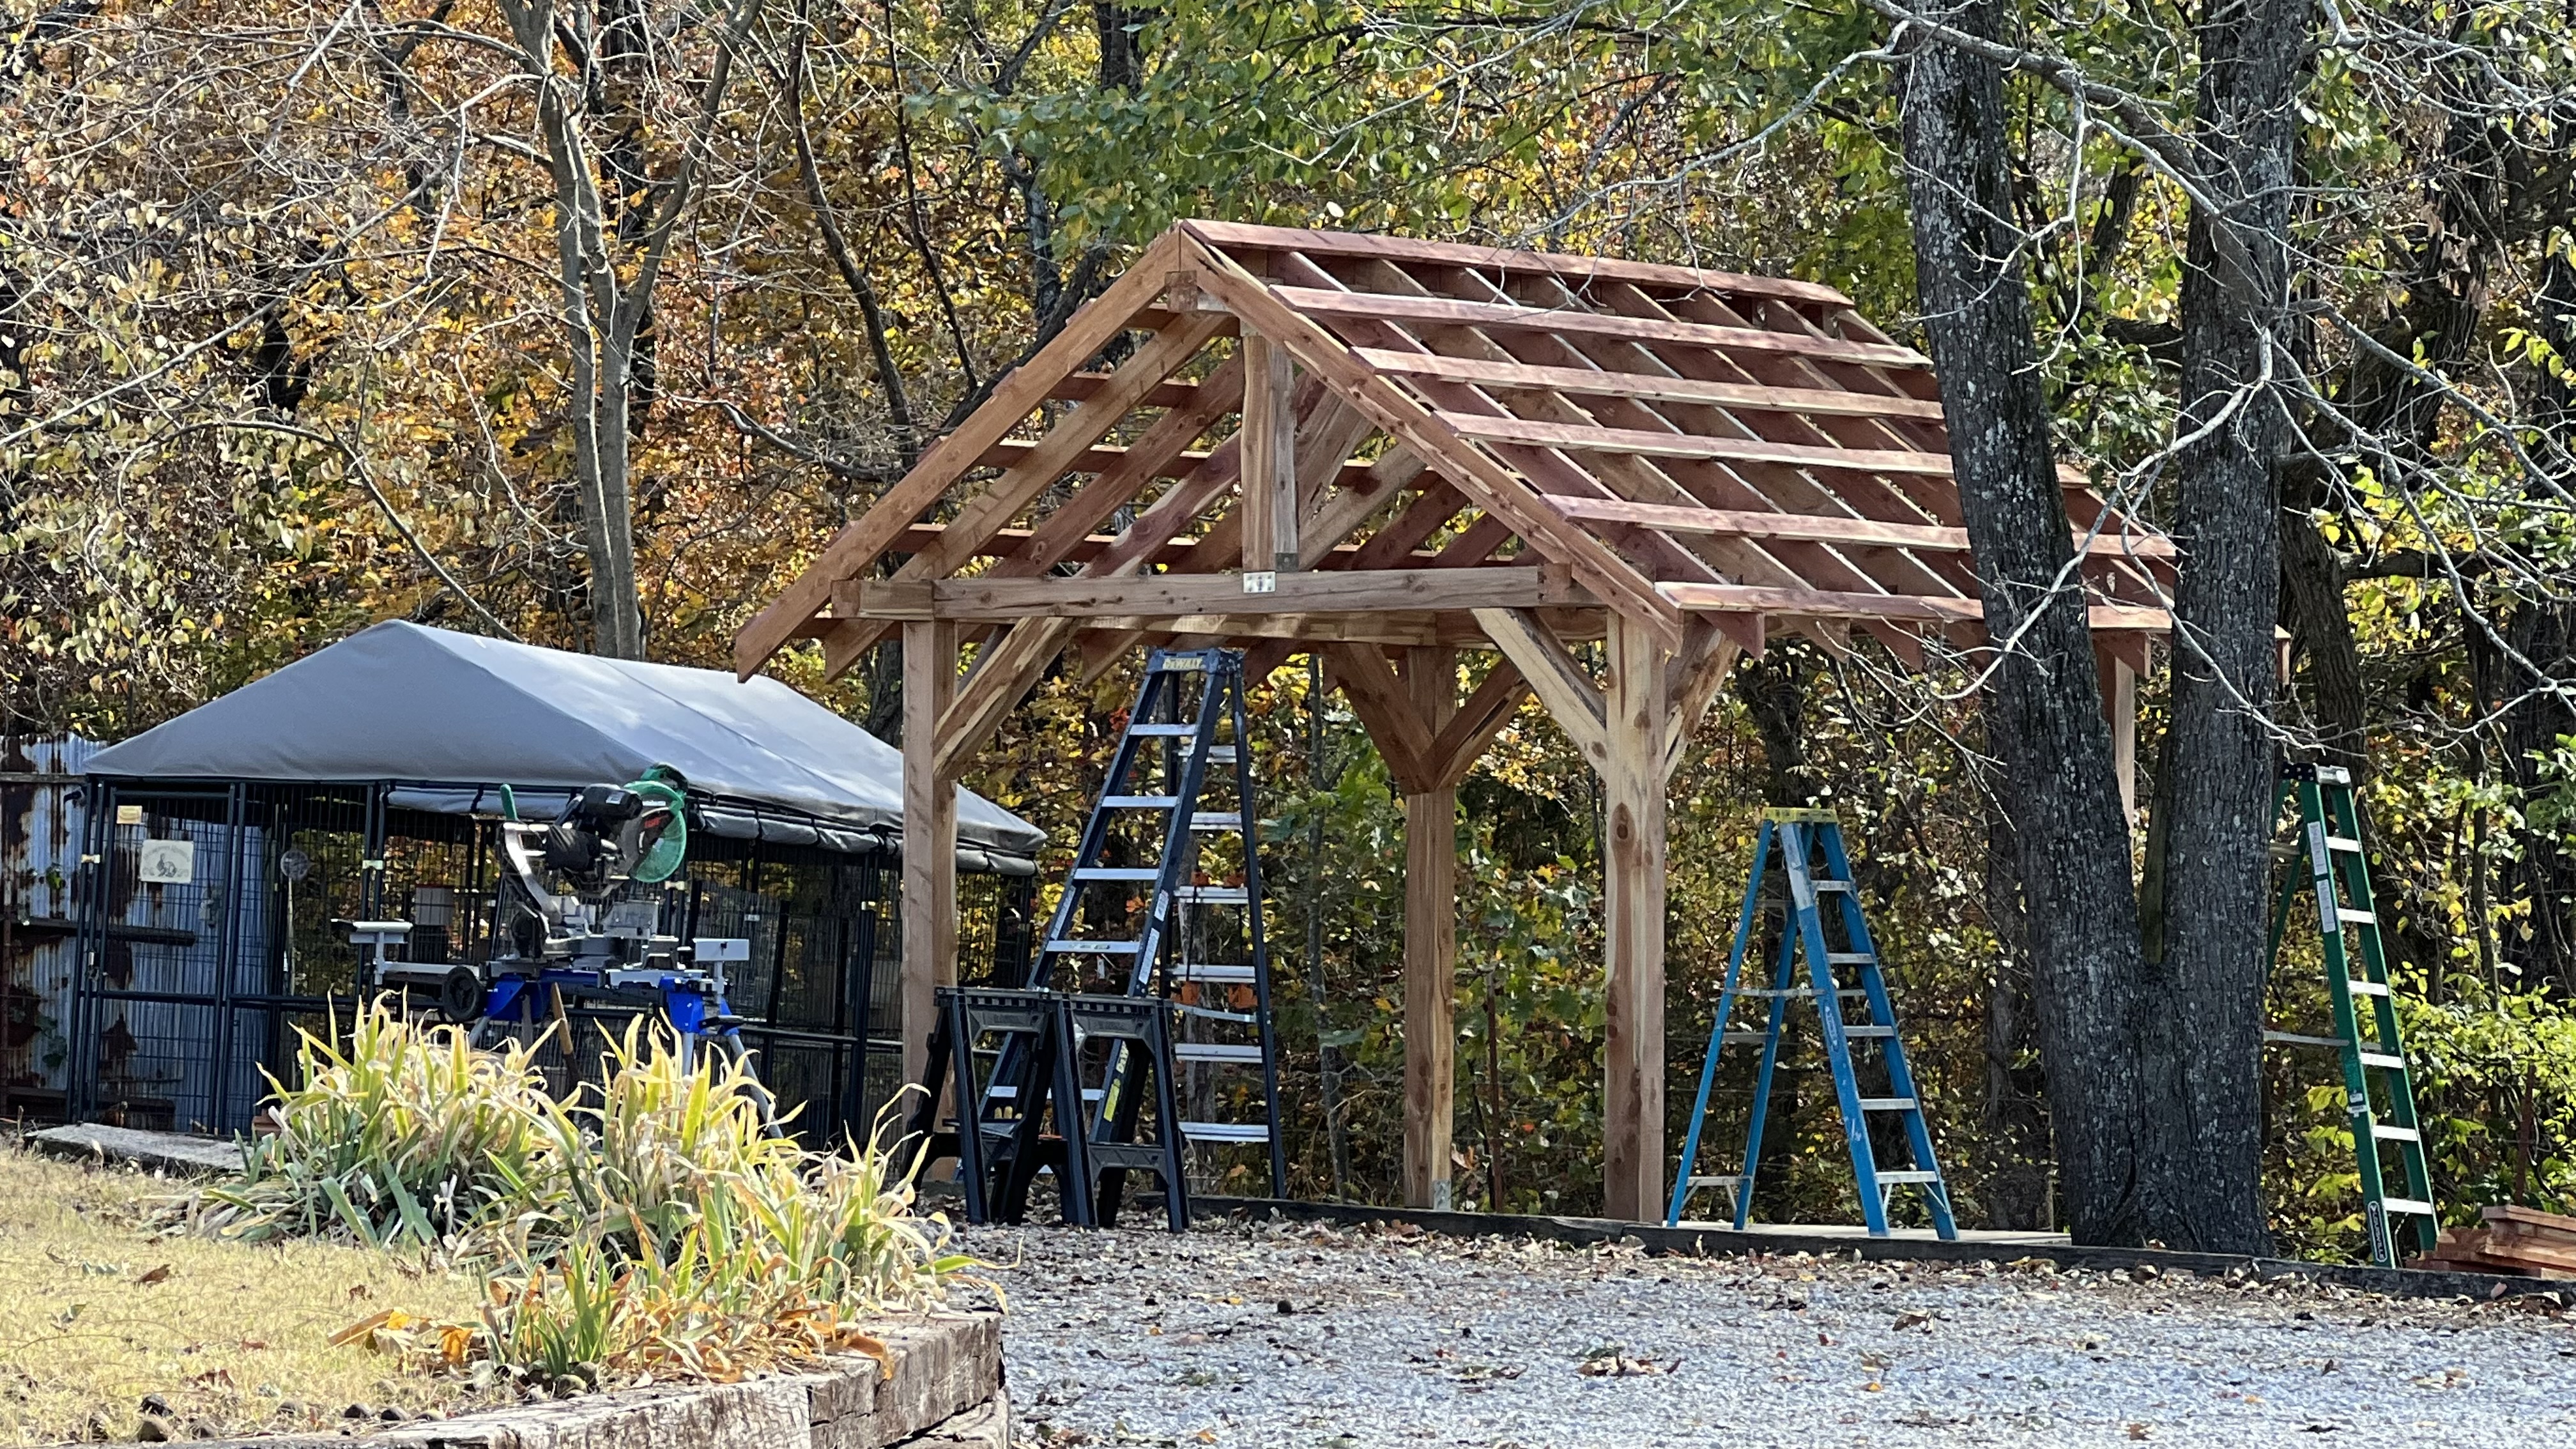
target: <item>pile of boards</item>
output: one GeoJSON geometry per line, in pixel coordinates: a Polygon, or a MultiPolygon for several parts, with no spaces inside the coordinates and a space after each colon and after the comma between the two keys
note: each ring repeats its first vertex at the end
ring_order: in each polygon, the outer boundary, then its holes
{"type": "Polygon", "coordinates": [[[2490,1206],[2483,1209],[2478,1226],[2443,1231],[2433,1251],[2415,1260],[2414,1266],[2430,1269],[2576,1279],[2576,1219],[2518,1206],[2490,1206]]]}

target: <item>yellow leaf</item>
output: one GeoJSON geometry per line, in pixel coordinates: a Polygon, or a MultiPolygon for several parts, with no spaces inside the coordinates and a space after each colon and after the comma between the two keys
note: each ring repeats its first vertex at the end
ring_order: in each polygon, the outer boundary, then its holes
{"type": "Polygon", "coordinates": [[[335,1347],[357,1341],[389,1323],[398,1316],[397,1310],[388,1309],[371,1316],[340,1331],[329,1340],[329,1345],[335,1347]]]}

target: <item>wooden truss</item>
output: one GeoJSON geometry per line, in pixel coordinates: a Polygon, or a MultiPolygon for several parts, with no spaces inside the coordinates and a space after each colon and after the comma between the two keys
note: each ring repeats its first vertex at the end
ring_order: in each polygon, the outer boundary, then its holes
{"type": "MultiPolygon", "coordinates": [[[[1256,678],[1295,652],[1319,652],[1408,797],[1406,1178],[1414,1202],[1445,1205],[1448,1184],[1455,786],[1524,696],[1534,694],[1603,777],[1608,808],[1608,1206],[1614,1216],[1649,1217],[1661,1203],[1664,784],[1734,661],[1788,630],[1845,653],[1856,628],[1917,668],[1929,642],[1984,649],[1981,605],[1929,362],[1871,325],[1834,289],[1795,281],[1624,261],[1196,221],[1177,224],[838,537],[735,640],[745,677],[793,640],[818,639],[834,674],[899,630],[906,665],[906,1071],[917,1069],[933,987],[954,973],[953,784],[1008,713],[1067,648],[1098,669],[1145,643],[1222,642],[1249,649],[1256,678]],[[1500,655],[1461,700],[1460,648],[1500,655]],[[1606,671],[1583,662],[1598,639],[1606,671]]],[[[2174,581],[2172,543],[2115,512],[2070,469],[2061,478],[2107,691],[2119,720],[2174,581]]]]}

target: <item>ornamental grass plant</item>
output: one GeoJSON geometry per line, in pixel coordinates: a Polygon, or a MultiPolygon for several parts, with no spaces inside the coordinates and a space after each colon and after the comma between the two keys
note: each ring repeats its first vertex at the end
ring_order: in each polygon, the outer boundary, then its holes
{"type": "Polygon", "coordinates": [[[560,1102],[548,1095],[528,1044],[476,1051],[457,1027],[419,1027],[380,1004],[360,1014],[345,1039],[303,1036],[295,1086],[275,1084],[275,1132],[247,1145],[242,1172],[201,1190],[190,1214],[199,1232],[252,1241],[316,1237],[406,1254],[479,1280],[481,1311],[469,1318],[392,1307],[350,1326],[340,1337],[489,1382],[499,1374],[593,1387],[648,1377],[730,1379],[755,1369],[841,1351],[884,1352],[854,1324],[868,1315],[929,1307],[970,1260],[943,1253],[945,1220],[913,1214],[911,1184],[873,1141],[830,1155],[811,1152],[768,1120],[759,1083],[740,1065],[703,1052],[686,1059],[666,1032],[636,1024],[603,1044],[602,1081],[560,1102]]]}

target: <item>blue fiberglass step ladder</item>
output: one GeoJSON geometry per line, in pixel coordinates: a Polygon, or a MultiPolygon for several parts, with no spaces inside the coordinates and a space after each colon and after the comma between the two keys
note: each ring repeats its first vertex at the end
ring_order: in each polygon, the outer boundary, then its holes
{"type": "Polygon", "coordinates": [[[2439,1223],[2367,865],[2359,807],[2348,770],[2334,766],[2290,763],[2280,773],[2279,794],[2296,793],[2300,834],[2285,854],[2293,867],[2285,873],[2271,931],[2270,968],[2277,969],[2285,928],[2303,884],[2314,893],[2335,1035],[2321,1036],[2266,1030],[2266,1044],[2336,1049],[2341,1058],[2349,1119],[2373,1260],[2380,1267],[2400,1266],[2395,1218],[2409,1219],[2418,1252],[2430,1253],[2437,1244],[2439,1223]],[[2404,1197],[2389,1194],[2383,1153],[2395,1150],[2406,1189],[2404,1197]],[[2366,1021],[2356,997],[2369,1003],[2366,1021]]]}
{"type": "Polygon", "coordinates": [[[1866,1223],[1873,1237],[1887,1234],[1889,1198],[1899,1186],[1920,1188],[1940,1238],[1957,1237],[1948,1190],[1938,1165],[1872,938],[1864,920],[1837,816],[1829,810],[1774,808],[1765,811],[1666,1220],[1677,1226],[1693,1189],[1714,1187],[1730,1196],[1733,1229],[1746,1228],[1788,1003],[1794,997],[1814,1000],[1866,1223]],[[1760,1042],[1763,1046],[1740,1169],[1732,1174],[1694,1174],[1721,1047],[1728,1042],[1760,1042]],[[1742,967],[1766,908],[1786,907],[1772,981],[1768,989],[1740,985],[1742,967]],[[1879,1166],[1869,1127],[1873,1115],[1893,1115],[1902,1122],[1913,1166],[1888,1170],[1879,1166]],[[1864,1096],[1851,1057],[1853,1043],[1877,1044],[1890,1095],[1864,1096]],[[1743,996],[1768,1001],[1763,1030],[1729,1030],[1734,1005],[1743,996]],[[1762,887],[1776,846],[1786,892],[1766,899],[1762,887]],[[1861,1019],[1846,1023],[1844,1002],[1861,1002],[1861,1019]],[[1806,964],[1806,984],[1797,984],[1801,958],[1806,964]],[[1837,900],[1838,910],[1826,912],[1826,897],[1837,900]]]}
{"type": "Polygon", "coordinates": [[[970,1221],[1018,1220],[1030,1181],[1041,1167],[1057,1172],[1068,1222],[1114,1224],[1127,1172],[1145,1170],[1160,1178],[1170,1227],[1187,1226],[1187,1149],[1264,1148],[1272,1195],[1285,1191],[1284,1145],[1278,1119],[1277,1051],[1262,910],[1255,799],[1246,747],[1243,662],[1237,651],[1154,651],[1069,874],[1026,979],[1015,987],[946,991],[927,1084],[935,1091],[953,1071],[957,1100],[975,1102],[976,1144],[961,1151],[962,1128],[915,1119],[935,1155],[959,1155],[970,1221]]]}

